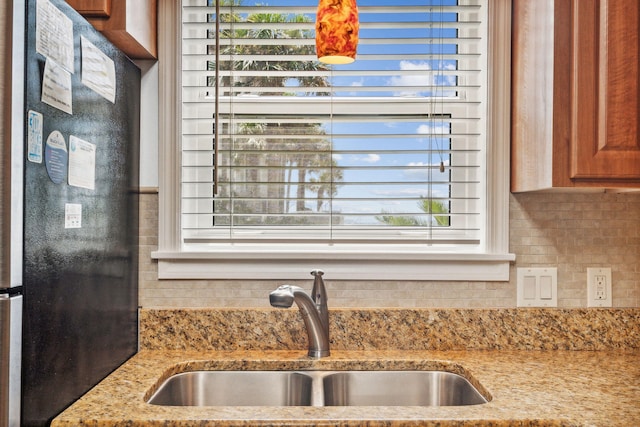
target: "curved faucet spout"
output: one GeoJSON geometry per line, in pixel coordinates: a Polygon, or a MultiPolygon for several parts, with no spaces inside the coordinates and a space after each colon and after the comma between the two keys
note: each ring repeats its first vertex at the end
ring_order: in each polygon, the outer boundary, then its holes
{"type": "Polygon", "coordinates": [[[314,302],[309,295],[304,292],[300,287],[289,285],[282,285],[270,293],[269,297],[271,306],[282,308],[290,308],[295,301],[298,306],[307,330],[308,336],[309,347],[308,356],[316,358],[329,356],[329,341],[328,330],[325,330],[323,322],[314,302]]]}
{"type": "Polygon", "coordinates": [[[322,277],[324,273],[322,270],[317,269],[310,272],[313,277],[314,275],[314,281],[311,296],[318,312],[328,338],[329,335],[329,327],[328,304],[327,305],[328,297],[322,277]]]}

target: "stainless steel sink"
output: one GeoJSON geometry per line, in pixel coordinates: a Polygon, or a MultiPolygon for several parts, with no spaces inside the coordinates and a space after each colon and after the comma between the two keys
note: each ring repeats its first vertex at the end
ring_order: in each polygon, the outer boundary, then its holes
{"type": "Polygon", "coordinates": [[[164,382],[147,402],[156,405],[179,406],[307,406],[311,405],[312,377],[298,372],[280,371],[194,371],[173,375],[164,382]]]}
{"type": "Polygon", "coordinates": [[[439,371],[194,371],[173,375],[161,384],[148,401],[149,404],[173,406],[446,406],[485,404],[488,400],[465,378],[454,373],[439,371]]]}
{"type": "Polygon", "coordinates": [[[454,373],[438,371],[350,371],[329,374],[323,378],[324,402],[325,406],[449,406],[472,405],[488,403],[482,395],[467,379],[454,373]]]}

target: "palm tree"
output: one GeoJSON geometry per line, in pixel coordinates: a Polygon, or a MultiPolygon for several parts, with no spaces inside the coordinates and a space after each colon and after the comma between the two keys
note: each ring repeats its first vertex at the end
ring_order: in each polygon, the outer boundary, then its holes
{"type": "Polygon", "coordinates": [[[316,210],[317,212],[321,212],[327,196],[336,196],[338,191],[338,186],[334,183],[343,181],[343,171],[337,167],[337,163],[334,159],[330,159],[331,167],[327,170],[326,168],[319,171],[314,171],[317,175],[317,177],[313,177],[309,180],[312,184],[310,190],[317,193],[316,210]]]}
{"type": "Polygon", "coordinates": [[[430,215],[427,220],[413,216],[399,216],[385,213],[381,216],[377,216],[376,219],[382,223],[393,226],[412,226],[419,227],[432,226],[434,220],[438,226],[446,227],[450,225],[450,217],[442,214],[448,214],[449,210],[445,203],[441,201],[423,197],[418,202],[418,207],[424,212],[430,215]]]}
{"type": "MultiPolygon", "coordinates": [[[[331,140],[324,137],[308,139],[305,135],[325,135],[321,123],[298,124],[296,131],[301,134],[302,140],[280,137],[291,133],[291,129],[278,123],[244,123],[236,130],[236,134],[252,135],[246,138],[236,138],[235,143],[245,145],[249,150],[244,154],[238,154],[234,160],[239,165],[244,165],[249,173],[252,165],[261,170],[266,170],[268,175],[255,184],[248,184],[240,191],[265,200],[260,212],[273,214],[286,213],[289,208],[289,190],[292,185],[292,169],[296,170],[296,211],[301,212],[309,210],[305,203],[307,191],[317,192],[318,201],[322,199],[327,191],[325,187],[317,184],[332,160],[330,156],[331,140]],[[269,155],[265,151],[276,154],[269,155]]],[[[232,61],[220,61],[220,70],[225,71],[237,70],[276,71],[301,71],[296,73],[297,87],[307,87],[307,96],[324,96],[329,92],[323,89],[330,85],[325,77],[307,71],[328,70],[327,66],[317,61],[296,61],[288,59],[291,55],[313,55],[314,49],[313,45],[258,43],[238,43],[220,47],[220,57],[240,58],[232,61]],[[266,55],[284,60],[261,60],[266,55]]],[[[283,90],[292,77],[273,74],[256,73],[248,76],[225,77],[221,83],[223,87],[233,87],[235,93],[242,93],[242,87],[272,87],[273,91],[260,92],[262,96],[288,96],[283,90]]],[[[311,32],[299,28],[287,29],[278,29],[278,25],[256,25],[255,29],[232,29],[221,32],[221,38],[278,39],[296,39],[311,38],[311,32]]],[[[269,13],[256,13],[246,16],[246,22],[272,24],[310,22],[309,18],[303,15],[289,15],[269,13]]],[[[220,15],[221,22],[240,22],[243,18],[236,14],[220,15]]],[[[224,0],[229,4],[238,5],[240,0],[224,0]]],[[[315,205],[318,212],[323,203],[319,202],[315,205]]],[[[215,46],[209,46],[211,54],[215,46]]],[[[238,180],[249,182],[249,178],[238,180]]]]}

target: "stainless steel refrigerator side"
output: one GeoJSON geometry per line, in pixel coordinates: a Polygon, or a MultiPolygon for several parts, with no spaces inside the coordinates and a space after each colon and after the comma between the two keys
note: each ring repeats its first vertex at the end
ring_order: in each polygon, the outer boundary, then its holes
{"type": "Polygon", "coordinates": [[[21,349],[22,315],[22,295],[11,296],[0,294],[0,416],[0,427],[19,427],[21,411],[20,403],[21,397],[21,349]]]}
{"type": "Polygon", "coordinates": [[[0,28],[7,28],[1,47],[4,51],[0,56],[0,67],[4,70],[10,70],[5,76],[1,86],[2,112],[2,174],[0,180],[2,203],[0,214],[0,240],[2,244],[0,262],[0,288],[10,288],[22,285],[23,259],[23,215],[24,179],[24,123],[25,59],[24,55],[25,43],[25,0],[14,0],[6,3],[0,11],[0,28]]]}
{"type": "Polygon", "coordinates": [[[2,170],[0,177],[0,349],[0,427],[20,427],[22,304],[22,295],[13,295],[13,290],[19,289],[23,280],[23,216],[24,152],[24,86],[25,6],[24,0],[3,1],[0,7],[0,28],[6,29],[0,39],[0,68],[6,70],[0,83],[0,136],[1,140],[0,155],[2,170]]]}

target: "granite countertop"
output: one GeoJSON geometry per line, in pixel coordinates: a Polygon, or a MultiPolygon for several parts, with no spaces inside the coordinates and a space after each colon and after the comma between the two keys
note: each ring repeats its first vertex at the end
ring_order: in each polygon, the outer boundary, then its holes
{"type": "Polygon", "coordinates": [[[317,360],[309,359],[305,350],[265,350],[200,351],[192,350],[142,350],[55,419],[52,426],[273,426],[387,426],[629,426],[640,425],[640,350],[579,351],[476,350],[470,351],[394,350],[333,350],[330,357],[317,360]],[[162,380],[174,373],[199,369],[214,370],[265,370],[287,369],[306,370],[387,369],[462,370],[490,394],[492,400],[487,404],[459,407],[169,407],[149,405],[145,401],[162,380]]]}

